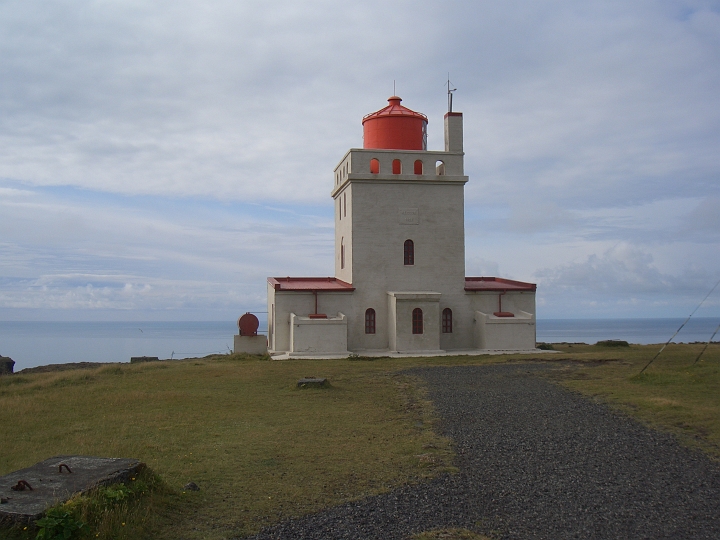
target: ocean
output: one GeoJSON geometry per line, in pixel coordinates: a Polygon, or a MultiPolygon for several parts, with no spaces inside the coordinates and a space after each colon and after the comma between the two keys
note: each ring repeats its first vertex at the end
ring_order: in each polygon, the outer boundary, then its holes
{"type": "Polygon", "coordinates": [[[215,353],[226,353],[233,349],[233,337],[237,332],[236,324],[232,321],[198,322],[14,322],[0,322],[0,355],[10,357],[16,362],[15,371],[40,365],[79,362],[129,362],[132,356],[155,356],[161,359],[199,357],[215,353]]]}
{"type": "MultiPolygon", "coordinates": [[[[16,362],[15,371],[40,365],[75,362],[129,362],[131,356],[156,356],[162,359],[200,357],[215,353],[227,353],[233,348],[233,337],[238,331],[233,321],[197,322],[23,322],[0,322],[0,355],[10,357],[16,362]]],[[[537,341],[542,342],[575,342],[594,343],[600,340],[617,339],[639,344],[665,343],[675,332],[685,319],[538,319],[537,324],[537,341]]],[[[717,318],[692,318],[673,341],[677,342],[706,342],[720,323],[717,318]]],[[[263,319],[260,329],[267,325],[263,319]]]]}

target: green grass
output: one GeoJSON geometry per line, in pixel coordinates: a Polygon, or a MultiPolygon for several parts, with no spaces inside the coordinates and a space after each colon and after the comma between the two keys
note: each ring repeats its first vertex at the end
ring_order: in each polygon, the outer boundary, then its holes
{"type": "Polygon", "coordinates": [[[583,362],[568,369],[562,384],[572,389],[610,404],[656,428],[672,432],[685,444],[699,447],[716,459],[720,459],[720,346],[714,344],[709,347],[699,362],[693,364],[704,344],[682,345],[670,344],[644,373],[639,372],[660,349],[660,345],[644,346],[633,345],[598,355],[596,347],[555,345],[556,349],[563,350],[570,356],[583,362]],[[603,356],[617,361],[602,361],[603,356]]]}
{"type": "MultiPolygon", "coordinates": [[[[0,377],[0,433],[0,475],[62,453],[139,458],[160,478],[146,495],[100,511],[93,496],[72,501],[70,506],[92,526],[91,538],[158,538],[218,539],[249,534],[282,519],[384,491],[452,469],[451,443],[434,432],[435,417],[421,381],[399,373],[403,369],[424,365],[452,365],[524,361],[550,361],[558,368],[548,375],[561,384],[617,407],[652,425],[678,433],[688,444],[699,445],[712,455],[720,457],[720,346],[711,346],[700,363],[691,365],[701,346],[670,346],[642,376],[636,375],[660,346],[607,347],[553,344],[561,352],[532,355],[390,359],[306,360],[278,361],[234,355],[170,362],[112,365],[91,369],[0,377]],[[330,388],[296,388],[297,379],[312,376],[329,378],[330,388]],[[182,491],[190,480],[200,485],[200,492],[182,491]]],[[[430,531],[416,538],[472,538],[469,531],[430,531]]]]}
{"type": "Polygon", "coordinates": [[[48,509],[46,515],[55,521],[49,528],[44,518],[36,522],[39,527],[24,523],[0,530],[0,536],[7,540],[20,540],[56,538],[66,539],[89,538],[131,539],[144,537],[148,530],[159,525],[156,519],[157,511],[165,511],[173,505],[173,494],[159,477],[146,467],[126,483],[98,487],[86,494],[73,497],[70,501],[48,509]],[[70,525],[67,538],[63,533],[66,526],[70,525]]]}
{"type": "Polygon", "coordinates": [[[449,443],[434,434],[432,412],[419,386],[381,362],[335,361],[303,361],[281,362],[222,356],[203,360],[107,366],[96,369],[22,375],[23,383],[13,383],[14,376],[0,379],[0,432],[10,435],[0,441],[0,473],[4,474],[60,453],[139,458],[163,478],[174,495],[148,526],[147,538],[219,538],[250,533],[271,522],[388,489],[402,482],[419,479],[448,468],[451,457],[449,443]],[[330,389],[298,389],[295,382],[305,376],[329,377],[330,389]],[[182,487],[192,480],[200,486],[201,492],[183,492],[182,487]]]}

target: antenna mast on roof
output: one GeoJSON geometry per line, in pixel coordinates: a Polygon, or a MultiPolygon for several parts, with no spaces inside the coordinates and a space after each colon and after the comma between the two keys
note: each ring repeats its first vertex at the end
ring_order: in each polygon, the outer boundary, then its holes
{"type": "Polygon", "coordinates": [[[453,95],[452,93],[458,89],[455,88],[451,88],[451,84],[452,84],[449,78],[449,72],[448,75],[447,85],[448,101],[448,112],[452,112],[452,101],[453,95]]]}
{"type": "Polygon", "coordinates": [[[393,96],[396,96],[396,82],[394,79],[393,84],[393,96]]]}

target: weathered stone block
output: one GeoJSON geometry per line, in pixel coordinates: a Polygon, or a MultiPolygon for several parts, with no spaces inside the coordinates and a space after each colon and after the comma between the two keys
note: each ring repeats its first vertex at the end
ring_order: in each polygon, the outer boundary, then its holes
{"type": "Polygon", "coordinates": [[[12,374],[14,369],[15,362],[9,357],[0,356],[0,375],[7,374],[12,374]]]}
{"type": "Polygon", "coordinates": [[[131,357],[130,362],[133,363],[151,362],[155,361],[159,361],[159,357],[140,356],[142,357],[131,357]]]}
{"type": "Polygon", "coordinates": [[[0,495],[5,502],[0,506],[0,521],[13,521],[28,522],[40,518],[47,508],[68,500],[76,494],[86,492],[97,486],[127,481],[144,466],[139,460],[133,459],[69,455],[62,455],[53,457],[27,468],[13,472],[0,478],[0,495]]]}

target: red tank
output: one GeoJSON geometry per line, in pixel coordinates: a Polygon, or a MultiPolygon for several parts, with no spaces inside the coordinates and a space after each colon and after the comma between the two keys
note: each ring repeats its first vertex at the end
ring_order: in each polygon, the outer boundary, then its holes
{"type": "Polygon", "coordinates": [[[259,321],[256,316],[248,312],[240,317],[238,320],[238,326],[241,336],[256,336],[259,325],[259,321]]]}
{"type": "Polygon", "coordinates": [[[362,120],[364,135],[364,148],[403,150],[427,150],[427,118],[424,114],[418,113],[400,105],[401,97],[393,96],[388,99],[389,105],[379,111],[366,115],[362,120]]]}

